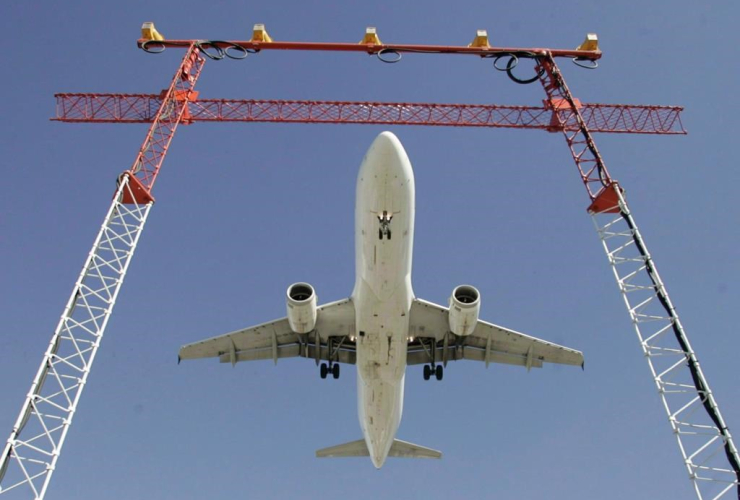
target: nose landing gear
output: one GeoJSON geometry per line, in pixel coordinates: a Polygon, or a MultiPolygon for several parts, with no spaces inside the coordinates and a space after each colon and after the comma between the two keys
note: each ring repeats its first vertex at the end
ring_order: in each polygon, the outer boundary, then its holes
{"type": "Polygon", "coordinates": [[[393,216],[391,212],[389,215],[388,211],[384,210],[381,214],[378,215],[378,218],[380,225],[378,232],[380,241],[385,235],[389,241],[391,239],[392,235],[390,227],[390,224],[393,216]]]}

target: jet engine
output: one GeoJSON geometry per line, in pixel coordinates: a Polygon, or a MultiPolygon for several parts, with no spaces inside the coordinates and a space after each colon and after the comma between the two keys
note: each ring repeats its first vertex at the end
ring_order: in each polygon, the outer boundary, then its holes
{"type": "Polygon", "coordinates": [[[303,334],[310,332],[314,329],[317,319],[317,299],[314,289],[310,284],[300,282],[292,285],[287,289],[287,314],[289,325],[294,333],[303,334]]]}
{"type": "Polygon", "coordinates": [[[480,296],[479,292],[475,287],[468,285],[460,285],[454,289],[450,298],[449,313],[449,323],[450,331],[456,335],[461,336],[466,336],[472,334],[476,327],[480,309],[480,296]]]}

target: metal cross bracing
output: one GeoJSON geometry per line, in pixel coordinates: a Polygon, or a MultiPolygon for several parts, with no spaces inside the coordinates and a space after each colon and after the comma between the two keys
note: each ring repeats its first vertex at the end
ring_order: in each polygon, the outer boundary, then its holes
{"type": "Polygon", "coordinates": [[[37,499],[43,498],[46,492],[117,297],[154,200],[149,193],[185,109],[181,98],[191,93],[204,61],[192,46],[187,52],[170,86],[167,90],[131,169],[120,175],[115,195],[51,340],[0,458],[0,495],[17,493],[20,498],[28,498],[29,491],[37,499]]]}
{"type": "Polygon", "coordinates": [[[578,125],[574,130],[561,127],[573,158],[592,202],[597,202],[597,197],[605,197],[609,195],[611,181],[603,161],[594,141],[584,114],[580,109],[580,105],[570,92],[555,61],[551,58],[540,58],[537,63],[537,72],[540,76],[540,81],[553,108],[558,110],[554,118],[561,123],[575,120],[578,125]]]}
{"type": "Polygon", "coordinates": [[[563,132],[591,202],[589,207],[647,359],[699,499],[721,499],[737,493],[740,499],[738,454],[696,358],[617,183],[611,179],[591,134],[595,132],[683,134],[679,108],[671,107],[580,104],[569,91],[553,57],[566,57],[594,61],[602,55],[598,50],[506,49],[502,48],[359,44],[327,44],[284,42],[235,42],[192,40],[139,40],[139,47],[154,53],[168,47],[186,48],[186,54],[169,88],[160,95],[86,94],[61,94],[57,96],[57,119],[65,122],[152,123],[131,170],[123,173],[118,191],[44,359],[0,460],[0,494],[18,490],[26,483],[36,499],[44,496],[92,362],[153,199],[151,190],[177,125],[202,121],[243,121],[317,123],[366,123],[529,128],[563,132]],[[541,82],[547,96],[544,107],[391,103],[232,100],[199,100],[193,89],[205,57],[241,59],[262,49],[352,51],[399,57],[384,62],[398,62],[401,53],[439,53],[511,58],[504,71],[517,83],[541,82]],[[524,81],[510,74],[518,58],[535,59],[537,77],[524,81]]]}
{"type": "MultiPolygon", "coordinates": [[[[564,108],[553,110],[553,106],[509,106],[505,105],[363,102],[276,100],[197,99],[188,103],[186,123],[209,122],[269,122],[292,123],[375,124],[536,129],[558,132],[563,127],[572,133],[580,130],[575,114],[564,108]]],[[[56,94],[56,116],[54,120],[68,122],[124,123],[150,123],[161,104],[161,96],[154,94],[67,94],[56,94]]],[[[683,107],[598,104],[583,104],[580,112],[587,126],[593,132],[654,134],[686,134],[680,117],[683,107]]]]}
{"type": "Polygon", "coordinates": [[[647,361],[655,384],[665,409],[694,489],[699,499],[706,500],[735,497],[740,498],[740,456],[683,327],[618,183],[611,178],[583,117],[554,60],[550,56],[538,60],[540,81],[551,102],[564,103],[568,119],[575,118],[580,125],[579,130],[571,131],[561,127],[591,201],[589,209],[647,361]]]}
{"type": "Polygon", "coordinates": [[[26,484],[37,498],[42,498],[48,486],[66,436],[116,299],[152,204],[123,204],[122,199],[134,196],[130,175],[124,175],[100,230],[55,331],[3,452],[0,475],[2,494],[26,484]]]}
{"type": "Polygon", "coordinates": [[[593,221],[609,261],[673,431],[676,437],[684,463],[698,498],[707,500],[740,496],[738,478],[738,453],[730,434],[673,305],[620,189],[615,189],[618,199],[614,208],[617,212],[608,211],[592,214],[593,221]]]}

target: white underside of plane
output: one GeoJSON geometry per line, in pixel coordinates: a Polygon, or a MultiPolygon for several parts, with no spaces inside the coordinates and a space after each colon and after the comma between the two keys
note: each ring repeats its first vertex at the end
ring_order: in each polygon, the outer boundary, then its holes
{"type": "Polygon", "coordinates": [[[363,439],[316,451],[318,457],[369,456],[376,468],[381,468],[387,457],[440,458],[441,452],[395,439],[402,416],[405,374],[407,364],[424,364],[424,378],[441,378],[448,361],[465,359],[520,365],[529,369],[547,362],[583,366],[583,355],[579,352],[479,320],[480,297],[475,287],[464,285],[453,289],[449,308],[415,298],[411,282],[415,198],[414,175],[406,152],[394,133],[383,132],[376,138],[363,159],[357,181],[355,218],[356,282],[350,298],[317,307],[315,290],[305,282],[289,286],[287,299],[288,317],[184,346],[180,350],[179,359],[219,357],[221,362],[235,362],[293,357],[313,358],[321,367],[321,377],[338,377],[340,363],[355,364],[357,369],[358,410],[363,439]]]}

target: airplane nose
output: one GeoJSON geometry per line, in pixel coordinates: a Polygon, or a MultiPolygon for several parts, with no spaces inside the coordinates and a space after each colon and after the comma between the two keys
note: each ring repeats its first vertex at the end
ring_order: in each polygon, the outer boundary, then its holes
{"type": "Polygon", "coordinates": [[[399,139],[396,136],[396,135],[389,131],[384,131],[378,135],[374,141],[372,146],[373,146],[379,149],[383,149],[394,150],[403,149],[399,139]]]}
{"type": "Polygon", "coordinates": [[[399,140],[392,132],[386,131],[378,135],[370,147],[369,154],[373,156],[373,160],[379,164],[384,165],[396,165],[408,160],[406,153],[399,140]]]}
{"type": "Polygon", "coordinates": [[[384,131],[377,136],[376,141],[382,144],[384,143],[393,144],[400,144],[399,139],[392,132],[388,131],[384,131]]]}

